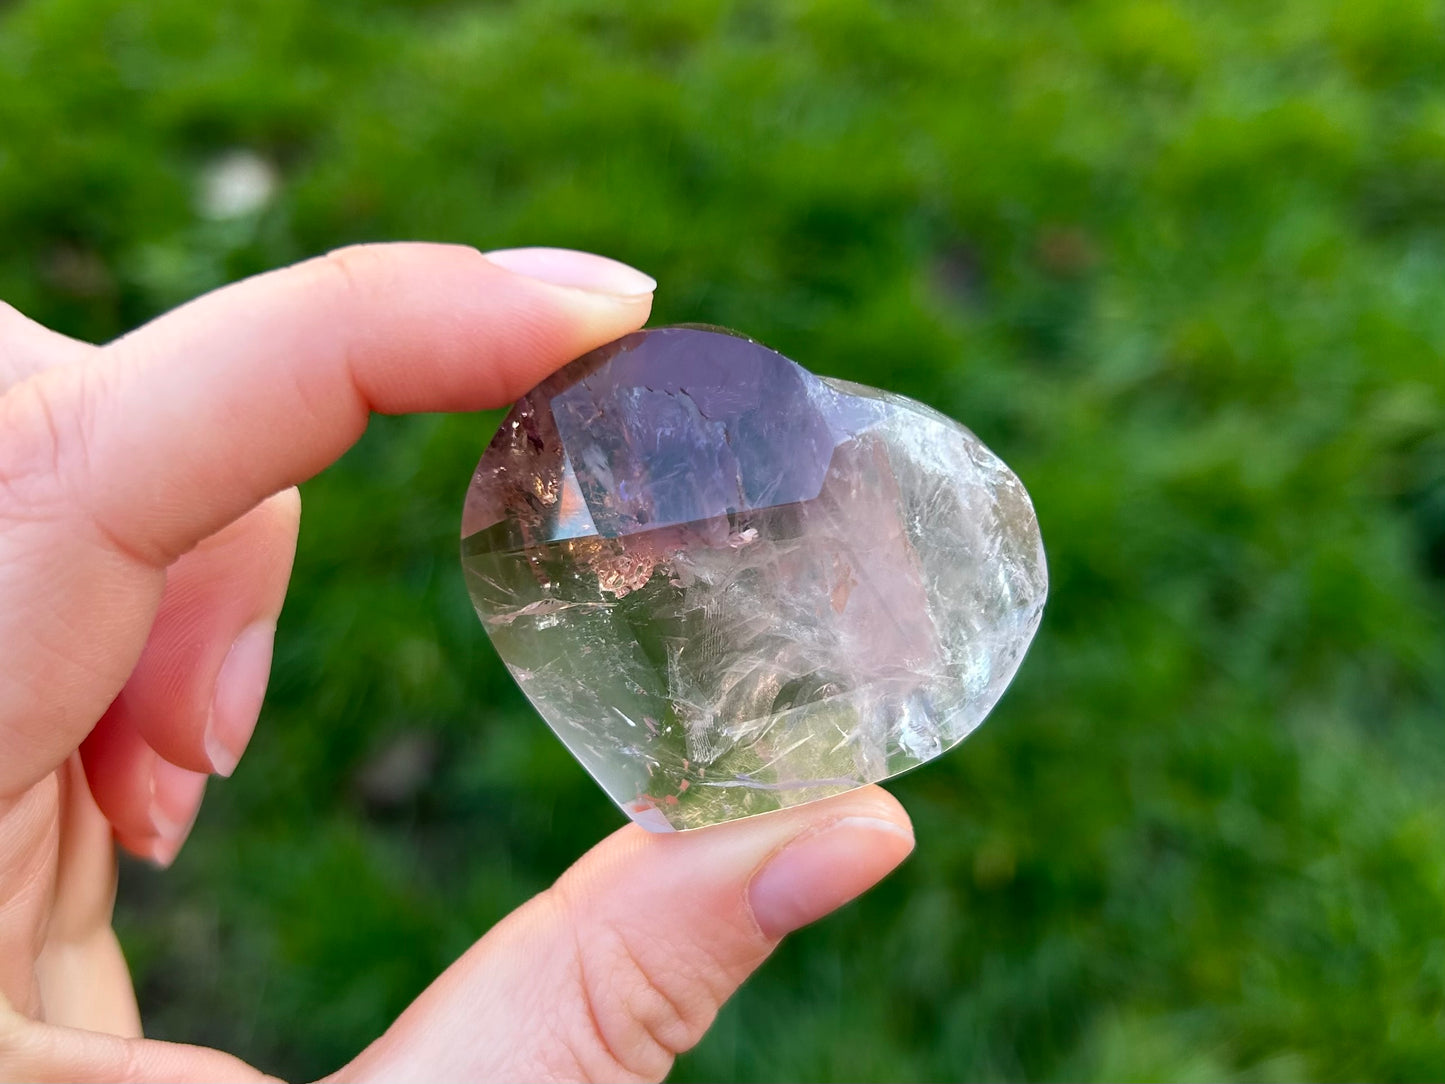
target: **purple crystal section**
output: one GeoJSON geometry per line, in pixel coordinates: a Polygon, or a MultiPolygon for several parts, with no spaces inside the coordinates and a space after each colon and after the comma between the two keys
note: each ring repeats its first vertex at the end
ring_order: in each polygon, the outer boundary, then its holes
{"type": "MultiPolygon", "coordinates": [[[[560,486],[575,487],[587,507],[586,530],[608,538],[816,498],[838,443],[877,419],[880,410],[839,396],[793,361],[749,339],[725,331],[690,327],[669,327],[636,332],[574,362],[529,393],[507,419],[518,424],[515,438],[507,441],[505,425],[478,471],[514,472],[520,459],[549,461],[560,451],[562,460],[542,470],[560,486]]],[[[512,510],[499,472],[496,487],[472,487],[464,518],[464,537],[506,519],[512,510]]],[[[544,529],[545,514],[531,527],[544,529]]]]}
{"type": "Polygon", "coordinates": [[[808,393],[807,373],[780,355],[742,337],[683,329],[661,329],[630,336],[606,363],[552,396],[550,403],[560,439],[567,450],[599,534],[610,537],[817,497],[838,440],[808,393]]]}
{"type": "Polygon", "coordinates": [[[506,664],[551,726],[627,813],[652,828],[688,828],[780,808],[889,776],[940,754],[977,726],[1011,678],[1037,625],[1046,591],[1046,572],[1033,509],[1016,477],[965,428],[912,400],[815,376],[774,351],[729,332],[686,327],[639,331],[583,357],[542,383],[514,406],[476,469],[463,518],[463,562],[475,606],[506,664]]]}

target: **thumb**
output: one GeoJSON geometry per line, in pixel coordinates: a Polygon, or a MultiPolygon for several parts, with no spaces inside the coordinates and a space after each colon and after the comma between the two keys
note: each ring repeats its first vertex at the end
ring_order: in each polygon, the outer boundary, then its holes
{"type": "Polygon", "coordinates": [[[509,916],[444,973],[381,1038],[332,1079],[339,1081],[526,1080],[662,1080],[676,1055],[698,1043],[723,1003],[789,932],[824,915],[865,891],[901,862],[914,846],[907,814],[889,794],[868,786],[815,804],[677,835],[651,835],[634,825],[621,829],[589,852],[552,887],[509,916]]]}

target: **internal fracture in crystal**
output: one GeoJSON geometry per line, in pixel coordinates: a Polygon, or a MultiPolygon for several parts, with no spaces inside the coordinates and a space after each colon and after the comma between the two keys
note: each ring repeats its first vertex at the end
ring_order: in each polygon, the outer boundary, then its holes
{"type": "Polygon", "coordinates": [[[890,777],[941,754],[975,730],[1009,684],[1038,625],[1047,589],[1046,567],[1034,510],[1019,479],[967,429],[919,402],[815,374],[749,339],[718,330],[662,328],[639,331],[576,360],[516,403],[480,462],[469,490],[463,520],[463,564],[472,601],[501,657],[534,705],[588,771],[632,818],[655,830],[692,828],[790,806],[890,777]]]}

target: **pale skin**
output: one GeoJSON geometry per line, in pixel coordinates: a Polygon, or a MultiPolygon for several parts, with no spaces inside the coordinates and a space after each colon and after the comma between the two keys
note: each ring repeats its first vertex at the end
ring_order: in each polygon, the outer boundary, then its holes
{"type": "MultiPolygon", "coordinates": [[[[531,249],[491,255],[456,246],[408,244],[353,247],[211,293],[104,347],[64,338],[0,303],[0,1079],[90,1081],[270,1080],[263,1072],[222,1051],[145,1039],[129,975],[111,924],[118,846],[164,867],[175,859],[197,814],[208,778],[235,770],[259,716],[301,515],[296,485],[325,468],[362,435],[370,412],[468,411],[504,405],[577,355],[642,325],[650,312],[653,282],[620,264],[587,254],[531,249]]],[[[722,1003],[788,933],[859,895],[905,858],[914,844],[907,816],[888,794],[870,786],[809,806],[694,832],[655,837],[631,825],[602,840],[557,882],[485,934],[352,1061],[336,1070],[333,1080],[658,1080],[704,1034],[722,1003]]]]}

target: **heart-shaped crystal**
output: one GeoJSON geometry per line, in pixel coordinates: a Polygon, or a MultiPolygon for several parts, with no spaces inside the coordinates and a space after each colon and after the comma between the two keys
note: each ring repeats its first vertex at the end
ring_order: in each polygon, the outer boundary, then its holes
{"type": "Polygon", "coordinates": [[[969,430],[922,404],[883,391],[814,375],[757,342],[720,330],[678,326],[636,332],[574,361],[515,403],[480,462],[464,505],[462,555],[469,592],[492,641],[523,690],[580,762],[634,820],[659,831],[697,827],[795,805],[897,774],[943,753],[976,728],[1010,682],[1040,621],[1047,576],[1037,520],[1022,484],[969,430]]]}

